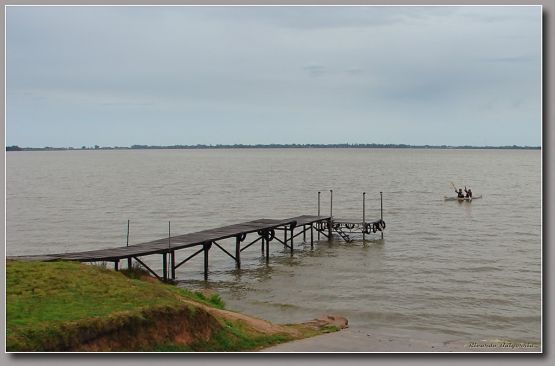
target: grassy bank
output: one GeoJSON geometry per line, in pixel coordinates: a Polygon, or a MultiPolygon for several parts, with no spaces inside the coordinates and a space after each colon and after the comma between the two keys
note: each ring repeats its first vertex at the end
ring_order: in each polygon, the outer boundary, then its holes
{"type": "Polygon", "coordinates": [[[288,325],[275,325],[262,320],[223,310],[223,301],[216,295],[206,296],[153,280],[146,276],[139,278],[99,267],[72,262],[32,262],[8,261],[6,272],[7,351],[236,351],[253,350],[279,343],[336,330],[333,326],[314,327],[306,324],[288,325]]]}

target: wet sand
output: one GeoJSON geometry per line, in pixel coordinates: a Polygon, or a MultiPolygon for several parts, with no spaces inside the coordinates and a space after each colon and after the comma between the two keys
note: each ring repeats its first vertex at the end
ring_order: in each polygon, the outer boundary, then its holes
{"type": "Polygon", "coordinates": [[[434,335],[396,331],[381,331],[375,333],[357,329],[346,329],[341,331],[282,344],[261,350],[261,352],[537,352],[541,352],[541,348],[537,345],[533,345],[521,343],[485,340],[479,339],[470,341],[456,340],[442,341],[434,335]]]}

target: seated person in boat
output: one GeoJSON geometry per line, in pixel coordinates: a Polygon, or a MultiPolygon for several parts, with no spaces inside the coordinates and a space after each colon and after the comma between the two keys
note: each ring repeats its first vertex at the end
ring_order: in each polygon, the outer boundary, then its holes
{"type": "Polygon", "coordinates": [[[467,190],[466,186],[464,190],[466,194],[466,198],[472,198],[472,193],[471,189],[469,189],[467,190]]]}
{"type": "Polygon", "coordinates": [[[455,192],[457,193],[458,197],[459,198],[463,198],[465,197],[462,191],[462,188],[459,188],[458,192],[455,188],[455,192]]]}

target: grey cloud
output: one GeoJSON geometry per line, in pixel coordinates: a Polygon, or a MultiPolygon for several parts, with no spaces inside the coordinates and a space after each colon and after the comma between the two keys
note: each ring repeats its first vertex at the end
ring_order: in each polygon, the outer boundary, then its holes
{"type": "Polygon", "coordinates": [[[350,68],[344,71],[349,75],[356,76],[361,74],[365,71],[363,69],[359,68],[350,68]]]}
{"type": "Polygon", "coordinates": [[[303,67],[303,69],[312,77],[319,77],[325,74],[326,73],[326,69],[324,66],[320,65],[308,65],[303,67]]]}
{"type": "Polygon", "coordinates": [[[535,60],[534,61],[534,57],[530,56],[508,56],[504,57],[500,57],[486,58],[480,60],[480,61],[497,63],[497,62],[508,63],[513,63],[530,62],[537,61],[537,56],[535,60]]]}
{"type": "MultiPolygon", "coordinates": [[[[371,132],[377,143],[382,136],[396,136],[395,128],[409,120],[420,125],[413,143],[436,134],[439,142],[451,137],[443,134],[437,125],[444,122],[448,131],[451,111],[457,111],[457,116],[502,141],[506,136],[487,122],[503,116],[507,132],[529,139],[523,144],[536,145],[541,133],[539,104],[540,68],[539,16],[528,8],[437,7],[48,7],[9,7],[7,13],[7,144],[40,145],[53,144],[42,140],[44,125],[54,130],[63,122],[79,130],[110,128],[115,120],[124,130],[132,124],[136,135],[150,130],[149,122],[168,123],[168,135],[158,136],[159,143],[214,143],[227,141],[201,141],[192,136],[211,136],[209,126],[219,125],[224,139],[242,127],[248,127],[240,137],[253,142],[266,138],[267,126],[306,127],[306,131],[317,131],[307,136],[300,130],[296,138],[332,141],[337,137],[332,126],[345,123],[345,131],[357,130],[357,138],[371,132]],[[479,107],[493,95],[499,99],[486,110],[479,107]],[[521,120],[539,121],[531,128],[523,128],[521,120]],[[481,15],[498,17],[504,21],[486,21],[481,15]],[[188,141],[173,141],[177,136],[188,136],[188,141]],[[375,121],[389,121],[377,128],[375,121]],[[184,133],[193,129],[196,135],[184,133]]],[[[113,130],[111,140],[127,139],[125,132],[113,130]]],[[[68,133],[64,145],[71,145],[80,132],[68,133]]],[[[90,143],[108,144],[98,140],[90,143]]]]}

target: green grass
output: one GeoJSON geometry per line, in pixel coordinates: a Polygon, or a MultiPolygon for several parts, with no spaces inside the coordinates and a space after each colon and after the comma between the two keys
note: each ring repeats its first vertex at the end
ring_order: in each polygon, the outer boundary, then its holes
{"type": "Polygon", "coordinates": [[[228,320],[222,320],[224,327],[213,335],[211,341],[197,341],[185,346],[173,344],[165,344],[155,347],[152,351],[169,352],[231,352],[255,350],[281,343],[295,339],[291,336],[286,334],[279,334],[267,335],[256,333],[246,327],[240,322],[232,322],[228,320]]]}
{"type": "MultiPolygon", "coordinates": [[[[293,336],[286,334],[263,334],[253,330],[240,321],[232,321],[212,315],[193,304],[182,301],[186,299],[215,308],[223,309],[225,304],[218,294],[207,296],[199,292],[194,292],[156,281],[146,281],[140,270],[116,272],[102,267],[64,261],[43,262],[8,261],[6,269],[6,294],[7,336],[6,343],[8,351],[78,350],[82,344],[104,335],[126,338],[129,349],[116,349],[123,351],[129,350],[171,352],[206,351],[240,351],[257,349],[290,340],[293,336]],[[178,329],[190,329],[193,341],[188,344],[177,344],[169,335],[173,326],[180,321],[185,325],[178,329]],[[127,339],[142,334],[140,341],[127,339]],[[151,341],[152,332],[159,336],[155,341],[151,341]]],[[[331,328],[320,331],[304,329],[302,325],[289,326],[301,331],[303,337],[336,330],[331,328]]]]}
{"type": "Polygon", "coordinates": [[[6,271],[7,284],[6,288],[7,342],[8,349],[19,349],[40,350],[54,345],[48,340],[57,338],[60,346],[71,346],[72,337],[95,330],[101,331],[123,325],[130,326],[136,323],[146,322],[143,312],[153,309],[164,312],[176,311],[187,306],[179,299],[186,298],[212,306],[223,307],[223,301],[216,295],[207,299],[201,294],[157,282],[150,282],[129,278],[120,273],[100,267],[65,261],[53,262],[36,262],[8,261],[6,271]]]}
{"type": "Polygon", "coordinates": [[[192,297],[194,299],[199,302],[205,303],[211,306],[219,309],[223,309],[225,308],[225,304],[224,302],[218,294],[213,294],[209,297],[207,298],[203,293],[199,292],[192,292],[188,291],[188,296],[192,297]]]}
{"type": "Polygon", "coordinates": [[[197,351],[237,351],[257,349],[286,341],[292,339],[292,337],[284,334],[268,335],[261,335],[253,336],[252,332],[247,329],[241,322],[232,322],[228,320],[224,320],[224,328],[215,334],[213,342],[196,342],[191,345],[192,348],[197,351]]]}
{"type": "Polygon", "coordinates": [[[10,329],[51,322],[64,322],[93,317],[100,317],[115,313],[157,306],[173,306],[181,304],[175,294],[188,295],[174,286],[158,284],[129,279],[114,271],[72,262],[17,262],[9,261],[7,267],[7,284],[6,288],[7,304],[7,324],[10,329]]]}
{"type": "MultiPolygon", "coordinates": [[[[207,305],[220,309],[225,309],[225,303],[218,294],[213,294],[207,298],[202,292],[197,291],[193,292],[189,290],[185,289],[179,288],[180,295],[184,296],[207,305]]],[[[130,269],[124,269],[119,271],[128,278],[141,280],[145,278],[150,276],[149,272],[143,268],[139,266],[135,266],[130,269]]]]}
{"type": "Polygon", "coordinates": [[[170,285],[158,283],[151,283],[126,277],[115,271],[73,262],[23,262],[9,261],[7,267],[7,285],[6,285],[8,328],[24,326],[53,321],[69,321],[92,317],[99,317],[119,312],[162,306],[180,305],[179,296],[191,299],[213,307],[223,308],[223,302],[217,294],[207,299],[201,293],[193,292],[170,285]]]}

